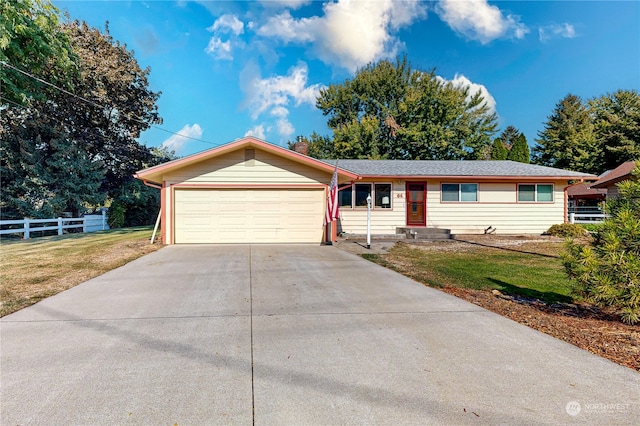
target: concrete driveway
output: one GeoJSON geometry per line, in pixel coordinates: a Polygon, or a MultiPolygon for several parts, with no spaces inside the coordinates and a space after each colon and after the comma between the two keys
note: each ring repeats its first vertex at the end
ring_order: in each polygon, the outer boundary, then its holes
{"type": "Polygon", "coordinates": [[[339,424],[637,424],[640,417],[640,374],[434,289],[429,288],[334,247],[296,246],[170,246],[0,320],[1,356],[1,424],[121,424],[194,425],[207,424],[280,425],[339,424]]]}

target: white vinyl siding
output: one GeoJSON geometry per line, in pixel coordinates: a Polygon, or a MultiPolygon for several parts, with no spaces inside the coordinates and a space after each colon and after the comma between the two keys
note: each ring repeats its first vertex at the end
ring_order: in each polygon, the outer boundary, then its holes
{"type": "Polygon", "coordinates": [[[322,241],[323,227],[324,189],[242,189],[175,189],[175,243],[318,243],[322,241]]]}
{"type": "MultiPolygon", "coordinates": [[[[427,180],[426,227],[451,229],[454,234],[481,234],[490,226],[495,227],[498,234],[541,234],[552,225],[564,222],[564,195],[563,191],[567,181],[558,181],[544,185],[551,185],[553,202],[528,203],[518,202],[518,183],[500,182],[477,182],[477,202],[442,202],[441,185],[453,182],[427,180]]],[[[393,204],[392,209],[373,209],[371,213],[371,226],[372,234],[394,234],[397,227],[406,227],[406,183],[394,182],[392,196],[393,204]]],[[[340,223],[339,230],[348,234],[366,234],[366,209],[353,209],[343,206],[340,210],[340,223]]]]}
{"type": "Polygon", "coordinates": [[[241,149],[173,171],[168,172],[163,178],[169,183],[217,183],[222,184],[253,183],[262,184],[266,183],[288,185],[316,183],[321,182],[327,184],[331,181],[331,174],[265,151],[254,149],[254,158],[247,158],[245,150],[241,149]]]}
{"type": "Polygon", "coordinates": [[[563,189],[566,182],[560,181],[549,184],[553,189],[553,202],[518,202],[518,183],[478,183],[478,203],[442,203],[440,191],[441,182],[433,181],[428,181],[427,196],[427,227],[433,227],[451,229],[454,234],[475,234],[482,233],[490,226],[496,228],[496,233],[503,234],[539,234],[545,232],[552,224],[564,223],[564,198],[563,189]]]}

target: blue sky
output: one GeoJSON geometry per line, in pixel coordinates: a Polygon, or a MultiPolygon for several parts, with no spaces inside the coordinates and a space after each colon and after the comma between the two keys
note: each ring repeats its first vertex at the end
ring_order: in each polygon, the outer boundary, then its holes
{"type": "Polygon", "coordinates": [[[378,0],[329,2],[296,0],[237,1],[53,1],[54,5],[71,16],[103,30],[108,20],[111,35],[134,51],[140,66],[151,68],[150,83],[152,90],[161,91],[159,111],[165,123],[142,134],[140,141],[149,146],[165,145],[182,157],[250,134],[281,146],[298,135],[309,135],[313,130],[329,136],[326,119],[314,105],[319,89],[352,77],[357,69],[366,63],[405,54],[415,69],[432,70],[441,77],[482,91],[499,116],[500,130],[511,124],[525,134],[531,146],[556,104],[569,93],[588,99],[621,89],[640,89],[640,1],[485,1],[440,0],[435,2],[378,0]],[[202,140],[182,138],[164,130],[202,140]]]}

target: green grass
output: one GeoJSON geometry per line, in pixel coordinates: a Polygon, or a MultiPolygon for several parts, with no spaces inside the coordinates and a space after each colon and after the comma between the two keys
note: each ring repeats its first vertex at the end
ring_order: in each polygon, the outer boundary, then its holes
{"type": "Polygon", "coordinates": [[[69,234],[61,236],[35,238],[27,240],[3,240],[0,247],[0,265],[2,265],[0,275],[0,317],[9,314],[76,285],[87,280],[123,265],[143,255],[161,248],[162,244],[151,245],[149,241],[152,233],[151,227],[138,227],[88,233],[69,234]]]}
{"type": "Polygon", "coordinates": [[[571,286],[558,257],[547,254],[540,254],[515,250],[484,247],[462,252],[446,251],[422,250],[406,244],[398,244],[385,255],[366,255],[365,258],[395,270],[433,287],[451,286],[475,289],[496,289],[506,294],[533,297],[550,303],[571,301],[571,286]]]}

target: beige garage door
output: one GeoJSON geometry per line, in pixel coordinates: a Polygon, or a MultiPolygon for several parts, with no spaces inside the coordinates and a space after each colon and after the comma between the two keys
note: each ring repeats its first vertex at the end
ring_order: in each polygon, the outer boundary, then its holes
{"type": "Polygon", "coordinates": [[[321,243],[323,228],[324,190],[320,189],[176,189],[174,199],[175,243],[321,243]]]}

